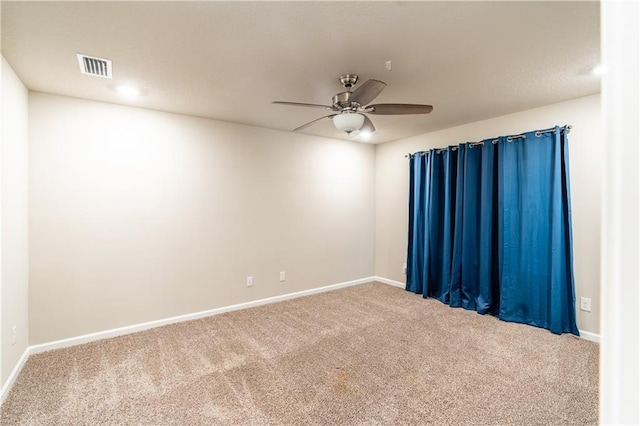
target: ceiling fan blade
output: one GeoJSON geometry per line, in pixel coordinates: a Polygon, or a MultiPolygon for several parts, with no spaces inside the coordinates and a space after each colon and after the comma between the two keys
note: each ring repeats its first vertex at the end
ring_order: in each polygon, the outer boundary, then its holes
{"type": "Polygon", "coordinates": [[[355,102],[363,106],[367,104],[377,97],[382,91],[385,87],[386,83],[378,80],[370,79],[364,83],[357,88],[350,94],[349,99],[351,102],[355,102]]]}
{"type": "Polygon", "coordinates": [[[360,127],[360,131],[367,131],[371,133],[375,132],[376,129],[375,128],[371,120],[367,116],[363,114],[363,115],[365,118],[364,122],[361,128],[360,127]]]}
{"type": "Polygon", "coordinates": [[[433,110],[433,106],[429,105],[413,104],[377,104],[375,105],[370,105],[366,107],[365,112],[372,114],[392,115],[411,114],[425,114],[429,113],[433,110]]]}
{"type": "Polygon", "coordinates": [[[330,106],[316,104],[302,103],[293,102],[279,101],[273,101],[272,104],[286,105],[291,106],[297,106],[308,107],[321,108],[329,110],[330,110],[334,109],[330,106]]]}
{"type": "Polygon", "coordinates": [[[298,131],[303,129],[315,123],[316,122],[325,118],[332,118],[339,114],[329,114],[331,115],[324,116],[317,119],[313,120],[298,127],[292,130],[294,131],[298,131]]]}

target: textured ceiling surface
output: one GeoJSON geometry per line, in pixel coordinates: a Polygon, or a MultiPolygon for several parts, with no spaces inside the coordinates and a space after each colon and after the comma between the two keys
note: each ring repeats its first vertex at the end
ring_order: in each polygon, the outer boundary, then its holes
{"type": "MultiPolygon", "coordinates": [[[[386,81],[387,87],[373,103],[431,103],[435,110],[429,115],[370,116],[378,130],[370,142],[380,143],[600,92],[600,80],[588,72],[600,59],[599,2],[586,2],[210,2],[1,2],[2,53],[30,90],[203,117],[287,131],[327,113],[320,109],[273,105],[270,101],[279,100],[330,105],[332,96],[343,90],[337,79],[343,73],[358,73],[361,82],[371,78],[386,81]],[[113,80],[81,75],[75,53],[83,53],[113,60],[113,80]],[[143,93],[135,99],[123,99],[114,89],[120,83],[134,83],[143,93]],[[385,61],[392,61],[392,71],[385,69],[385,61]]],[[[327,119],[304,129],[302,133],[348,139],[327,119]]]]}

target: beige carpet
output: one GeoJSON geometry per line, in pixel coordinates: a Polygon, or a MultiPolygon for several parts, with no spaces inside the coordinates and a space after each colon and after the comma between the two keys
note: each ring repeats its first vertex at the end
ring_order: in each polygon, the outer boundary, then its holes
{"type": "Polygon", "coordinates": [[[506,322],[446,305],[377,282],[303,298],[173,325],[121,337],[35,355],[29,359],[2,408],[0,424],[60,425],[135,424],[161,425],[238,424],[243,425],[284,424],[369,425],[378,424],[596,424],[598,409],[598,345],[569,335],[556,336],[543,329],[506,322]]]}

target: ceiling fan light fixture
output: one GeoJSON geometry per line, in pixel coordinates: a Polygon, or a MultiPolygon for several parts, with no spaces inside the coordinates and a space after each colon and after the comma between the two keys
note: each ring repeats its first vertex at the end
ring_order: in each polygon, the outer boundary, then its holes
{"type": "Polygon", "coordinates": [[[338,130],[343,131],[349,133],[360,129],[364,123],[364,117],[362,114],[354,113],[343,113],[333,117],[333,121],[335,126],[338,130]]]}

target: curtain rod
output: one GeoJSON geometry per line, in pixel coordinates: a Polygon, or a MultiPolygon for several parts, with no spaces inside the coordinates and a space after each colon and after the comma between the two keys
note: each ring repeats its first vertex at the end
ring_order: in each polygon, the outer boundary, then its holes
{"type": "MultiPolygon", "coordinates": [[[[555,127],[547,129],[536,131],[534,136],[539,137],[546,133],[555,133],[555,127]]],[[[520,138],[524,138],[527,136],[524,134],[520,134],[516,135],[510,135],[506,137],[507,141],[510,142],[516,139],[520,138]]],[[[564,126],[560,126],[560,130],[566,130],[568,134],[572,130],[572,125],[566,125],[564,126]]],[[[480,145],[484,145],[483,141],[479,142],[473,142],[469,143],[469,147],[472,148],[480,145]]],[[[449,147],[444,148],[436,148],[436,153],[439,154],[447,150],[449,147]]],[[[500,138],[496,138],[491,140],[492,144],[497,144],[500,138]]],[[[409,158],[416,153],[410,153],[405,155],[405,158],[409,158]]],[[[451,148],[452,152],[457,150],[457,146],[452,146],[451,148]]],[[[420,152],[425,152],[423,151],[417,151],[420,152]]]]}

